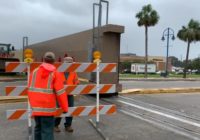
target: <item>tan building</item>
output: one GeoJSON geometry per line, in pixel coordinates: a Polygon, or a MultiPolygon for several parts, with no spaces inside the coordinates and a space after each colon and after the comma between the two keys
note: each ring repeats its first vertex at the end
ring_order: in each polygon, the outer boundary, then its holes
{"type": "MultiPolygon", "coordinates": [[[[70,56],[74,57],[76,61],[81,62],[91,62],[92,56],[92,46],[93,48],[92,41],[92,30],[88,30],[86,31],[85,31],[62,37],[42,42],[35,44],[30,45],[29,47],[35,52],[34,56],[37,61],[40,61],[42,57],[46,51],[53,51],[56,55],[56,59],[63,58],[66,53],[70,56]]],[[[125,32],[124,31],[124,27],[123,26],[113,25],[107,25],[102,27],[101,45],[102,59],[103,62],[117,62],[119,61],[120,43],[120,39],[121,33],[125,32]]]]}
{"type": "Polygon", "coordinates": [[[148,56],[148,61],[150,61],[156,64],[156,70],[159,71],[164,71],[165,70],[166,58],[162,56],[148,56]]]}
{"type": "MultiPolygon", "coordinates": [[[[166,63],[166,57],[160,56],[148,56],[148,62],[151,62],[156,64],[156,71],[165,71],[166,63]]],[[[120,62],[131,62],[144,63],[145,61],[145,57],[143,56],[138,56],[135,54],[128,53],[126,54],[121,54],[120,57],[120,62]]],[[[171,61],[169,58],[168,65],[168,71],[171,71],[172,68],[171,61]]]]}
{"type": "Polygon", "coordinates": [[[138,56],[135,54],[130,53],[126,54],[120,54],[120,62],[142,62],[140,63],[144,62],[144,57],[142,56],[138,56]]]}
{"type": "MultiPolygon", "coordinates": [[[[91,62],[93,58],[92,59],[93,43],[93,30],[92,29],[66,36],[53,39],[38,43],[27,46],[32,49],[34,53],[34,59],[37,61],[41,61],[43,56],[45,52],[50,51],[54,52],[56,54],[56,58],[57,60],[62,59],[66,55],[74,57],[76,62],[91,62]]],[[[124,26],[114,25],[108,24],[110,25],[106,25],[101,28],[101,33],[100,50],[102,54],[102,62],[107,63],[118,63],[120,59],[119,57],[120,55],[120,42],[121,34],[124,33],[124,26]]],[[[101,73],[100,75],[101,79],[100,83],[118,83],[118,73],[108,73],[103,74],[101,73]]],[[[82,77],[87,78],[91,80],[93,76],[90,74],[78,74],[82,77]]],[[[18,56],[21,56],[20,52],[18,56]]]]}

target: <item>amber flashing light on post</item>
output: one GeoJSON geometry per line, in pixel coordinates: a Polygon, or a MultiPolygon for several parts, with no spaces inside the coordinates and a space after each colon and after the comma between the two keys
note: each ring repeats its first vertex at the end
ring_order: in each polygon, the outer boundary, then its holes
{"type": "Polygon", "coordinates": [[[33,53],[32,49],[26,49],[24,52],[25,59],[23,60],[28,63],[34,62],[33,61],[33,53]]]}

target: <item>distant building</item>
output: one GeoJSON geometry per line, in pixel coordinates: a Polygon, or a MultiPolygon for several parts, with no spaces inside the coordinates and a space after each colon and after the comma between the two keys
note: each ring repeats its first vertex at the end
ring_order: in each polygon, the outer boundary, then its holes
{"type": "Polygon", "coordinates": [[[137,56],[136,54],[128,53],[126,54],[120,54],[120,62],[144,62],[144,57],[142,56],[137,56]]]}
{"type": "Polygon", "coordinates": [[[136,56],[136,54],[134,53],[122,53],[119,55],[123,57],[124,56],[136,56]]]}
{"type": "MultiPolygon", "coordinates": [[[[125,52],[124,54],[120,54],[120,62],[127,62],[140,63],[144,63],[145,61],[145,57],[143,56],[137,56],[136,54],[128,53],[126,54],[125,52]]],[[[160,56],[148,56],[148,62],[155,63],[156,65],[156,71],[165,71],[166,61],[166,57],[160,56]]],[[[172,71],[171,59],[169,57],[168,64],[168,71],[172,71]]]]}

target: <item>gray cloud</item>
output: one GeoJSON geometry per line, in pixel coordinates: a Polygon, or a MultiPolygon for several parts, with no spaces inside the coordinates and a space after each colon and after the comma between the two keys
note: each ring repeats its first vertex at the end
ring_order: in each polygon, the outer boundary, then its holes
{"type": "MultiPolygon", "coordinates": [[[[34,43],[65,35],[70,34],[91,28],[92,26],[92,2],[97,2],[100,0],[29,0],[2,0],[0,3],[0,16],[1,20],[0,29],[0,42],[11,43],[20,49],[22,45],[22,36],[29,36],[30,40],[30,43],[34,43]]],[[[200,1],[198,0],[177,0],[176,1],[172,0],[109,0],[110,6],[109,23],[123,25],[125,26],[125,32],[122,36],[121,47],[121,52],[131,52],[140,55],[144,55],[144,27],[137,27],[137,20],[135,17],[136,13],[141,10],[142,6],[151,3],[154,9],[157,10],[160,16],[160,22],[154,27],[149,27],[149,55],[159,55],[166,56],[166,42],[162,42],[160,39],[165,28],[169,27],[173,28],[176,33],[182,26],[187,24],[191,18],[198,20],[200,20],[200,8],[199,10],[200,1]]],[[[185,57],[186,43],[185,43],[177,39],[169,44],[173,47],[170,47],[170,55],[174,55],[178,57],[185,57]]],[[[200,48],[199,43],[191,44],[190,59],[200,55],[200,48]]],[[[103,23],[105,23],[105,16],[103,19],[103,23]]]]}

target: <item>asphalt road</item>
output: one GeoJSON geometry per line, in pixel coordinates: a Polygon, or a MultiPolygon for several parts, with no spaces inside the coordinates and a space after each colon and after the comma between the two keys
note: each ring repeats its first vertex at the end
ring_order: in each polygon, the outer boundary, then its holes
{"type": "MultiPolygon", "coordinates": [[[[111,116],[100,116],[100,127],[103,131],[106,136],[111,140],[150,140],[148,139],[157,140],[170,140],[174,139],[179,140],[190,140],[193,138],[174,131],[162,125],[157,124],[150,121],[146,118],[142,118],[138,117],[130,116],[119,111],[115,115],[111,116]]],[[[171,94],[131,95],[126,95],[138,101],[139,101],[158,106],[168,109],[177,111],[186,115],[195,117],[200,118],[200,101],[200,93],[184,93],[180,94],[171,94]]],[[[9,109],[24,108],[28,107],[26,103],[18,103],[14,104],[0,104],[0,140],[27,140],[27,120],[17,121],[8,121],[7,122],[5,112],[9,109]]],[[[73,126],[75,130],[73,134],[62,132],[55,135],[55,140],[61,140],[65,139],[72,140],[92,140],[94,139],[99,140],[103,139],[100,136],[89,123],[88,120],[89,118],[96,119],[93,117],[76,117],[73,122],[73,126]]],[[[198,87],[200,83],[199,81],[141,81],[128,81],[126,82],[122,82],[124,88],[162,88],[173,87],[198,87]]],[[[75,100],[76,105],[95,105],[95,101],[91,100],[86,96],[80,96],[80,97],[75,100]]],[[[0,82],[0,90],[4,95],[5,93],[3,90],[5,86],[10,85],[24,85],[27,83],[18,81],[19,82],[10,82],[6,83],[0,82]]],[[[200,125],[200,122],[195,122],[199,125],[200,125]]],[[[110,98],[111,101],[115,99],[110,98]]],[[[141,105],[140,108],[144,108],[141,105]]],[[[60,127],[63,129],[63,126],[60,127]]]]}
{"type": "Polygon", "coordinates": [[[186,114],[196,116],[200,118],[200,93],[189,93],[171,94],[173,93],[168,94],[164,93],[166,94],[161,94],[137,95],[129,95],[127,96],[132,97],[137,100],[156,105],[173,110],[174,110],[185,113],[186,114]]]}
{"type": "MultiPolygon", "coordinates": [[[[170,140],[174,139],[179,140],[188,140],[189,138],[185,136],[176,133],[161,126],[156,125],[134,117],[129,116],[118,111],[115,115],[109,116],[100,116],[100,125],[99,125],[101,129],[104,133],[106,137],[107,137],[111,140],[150,140],[148,139],[157,140],[170,140]]],[[[0,140],[27,140],[27,120],[17,121],[7,121],[5,117],[5,111],[9,109],[22,108],[26,108],[26,103],[20,103],[16,104],[12,104],[0,105],[0,127],[1,125],[0,134],[0,140]]],[[[65,132],[57,133],[55,135],[55,140],[61,140],[65,139],[72,140],[103,140],[100,136],[89,123],[88,119],[92,117],[75,117],[73,123],[74,133],[70,134],[65,132]]],[[[88,98],[84,96],[75,101],[78,104],[95,104],[94,101],[89,100],[88,98]]],[[[63,128],[62,124],[61,126],[62,130],[63,128]]]]}
{"type": "Polygon", "coordinates": [[[122,83],[122,88],[125,89],[136,89],[140,88],[144,89],[159,88],[179,88],[196,87],[200,87],[200,81],[120,81],[121,85],[122,83]]]}

